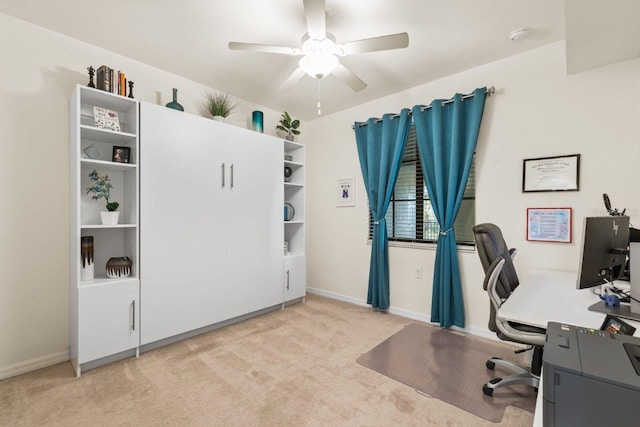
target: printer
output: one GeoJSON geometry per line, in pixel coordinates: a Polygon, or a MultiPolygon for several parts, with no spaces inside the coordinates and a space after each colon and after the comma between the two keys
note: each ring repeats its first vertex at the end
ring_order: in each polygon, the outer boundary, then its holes
{"type": "Polygon", "coordinates": [[[548,322],[543,358],[543,423],[545,427],[581,426],[585,427],[592,426],[640,426],[640,338],[588,328],[553,322],[548,322]]]}

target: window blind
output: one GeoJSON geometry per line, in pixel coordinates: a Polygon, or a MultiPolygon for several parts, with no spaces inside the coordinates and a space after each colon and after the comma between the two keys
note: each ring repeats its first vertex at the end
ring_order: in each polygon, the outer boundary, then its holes
{"type": "MultiPolygon", "coordinates": [[[[412,123],[409,130],[399,173],[390,204],[385,217],[387,224],[388,237],[390,241],[397,241],[427,243],[437,243],[439,232],[439,227],[429,199],[423,172],[420,163],[416,138],[415,127],[412,123]]],[[[463,199],[454,227],[457,243],[463,245],[474,245],[474,240],[472,228],[475,223],[475,161],[473,161],[463,199]]],[[[370,210],[369,219],[369,240],[373,234],[373,219],[370,210]]]]}

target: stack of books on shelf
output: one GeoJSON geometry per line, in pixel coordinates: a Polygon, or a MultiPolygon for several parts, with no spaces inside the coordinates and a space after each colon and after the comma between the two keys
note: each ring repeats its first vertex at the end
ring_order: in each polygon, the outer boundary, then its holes
{"type": "Polygon", "coordinates": [[[102,90],[123,96],[126,96],[126,90],[127,84],[126,73],[112,69],[102,64],[96,71],[96,88],[102,90]]]}

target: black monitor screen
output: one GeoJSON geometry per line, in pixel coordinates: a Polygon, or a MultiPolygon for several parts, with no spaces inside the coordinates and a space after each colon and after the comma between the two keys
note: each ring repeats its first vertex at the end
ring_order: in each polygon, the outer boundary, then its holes
{"type": "Polygon", "coordinates": [[[583,237],[583,242],[581,250],[581,259],[578,276],[577,288],[581,289],[601,285],[607,281],[616,279],[624,268],[629,240],[629,216],[609,216],[607,217],[587,217],[584,222],[583,237]]]}

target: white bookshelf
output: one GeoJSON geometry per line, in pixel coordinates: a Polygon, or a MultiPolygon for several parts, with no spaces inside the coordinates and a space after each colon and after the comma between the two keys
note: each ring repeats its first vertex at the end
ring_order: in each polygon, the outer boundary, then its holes
{"type": "Polygon", "coordinates": [[[285,203],[289,203],[294,207],[295,215],[289,220],[284,220],[284,241],[288,243],[288,253],[285,253],[284,262],[284,278],[285,282],[283,299],[285,303],[297,299],[304,298],[306,291],[305,221],[305,148],[302,144],[290,141],[285,141],[283,153],[291,159],[284,158],[284,167],[290,167],[292,171],[291,177],[284,182],[285,203]]]}
{"type": "Polygon", "coordinates": [[[70,357],[78,377],[84,368],[124,353],[136,356],[139,343],[138,319],[139,307],[139,183],[138,157],[139,151],[139,109],[137,100],[78,85],[70,97],[70,302],[71,309],[70,320],[70,357]],[[110,201],[118,202],[119,222],[113,225],[103,225],[99,213],[106,210],[104,199],[94,200],[86,189],[91,184],[89,175],[94,169],[101,175],[108,175],[112,185],[110,201]],[[89,280],[82,280],[81,237],[92,236],[94,252],[94,278],[89,280]],[[108,278],[106,271],[106,264],[109,258],[128,256],[133,262],[132,273],[129,277],[116,279],[108,278]],[[117,112],[121,131],[99,128],[94,125],[94,105],[117,112]],[[114,146],[129,148],[129,163],[119,163],[112,161],[114,146]]]}

